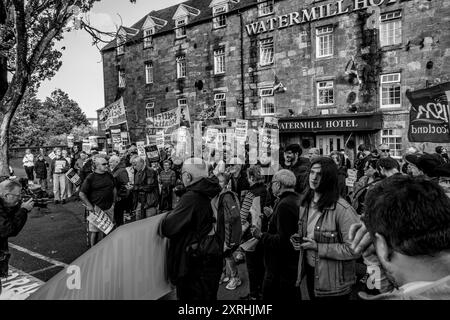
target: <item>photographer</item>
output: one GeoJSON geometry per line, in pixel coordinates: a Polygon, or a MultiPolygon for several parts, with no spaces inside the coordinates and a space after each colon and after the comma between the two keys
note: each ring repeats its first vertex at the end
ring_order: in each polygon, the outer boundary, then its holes
{"type": "MultiPolygon", "coordinates": [[[[32,210],[34,203],[32,199],[22,204],[22,198],[21,194],[22,186],[17,182],[10,180],[6,180],[0,183],[0,278],[8,276],[8,263],[10,255],[8,245],[8,238],[16,236],[21,231],[27,219],[27,214],[32,210]]],[[[1,281],[0,283],[0,294],[1,292],[1,281]]]]}

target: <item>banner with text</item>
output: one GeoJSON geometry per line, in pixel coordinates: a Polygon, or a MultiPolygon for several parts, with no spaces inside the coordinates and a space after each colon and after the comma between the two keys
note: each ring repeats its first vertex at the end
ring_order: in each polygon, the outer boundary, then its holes
{"type": "Polygon", "coordinates": [[[126,116],[126,112],[124,104],[123,97],[106,107],[100,110],[99,117],[99,122],[100,130],[104,131],[108,129],[112,126],[122,124],[127,122],[126,116]]]}
{"type": "Polygon", "coordinates": [[[406,92],[406,95],[411,103],[409,132],[408,135],[410,142],[450,143],[449,122],[450,81],[435,86],[419,90],[406,92]]]}

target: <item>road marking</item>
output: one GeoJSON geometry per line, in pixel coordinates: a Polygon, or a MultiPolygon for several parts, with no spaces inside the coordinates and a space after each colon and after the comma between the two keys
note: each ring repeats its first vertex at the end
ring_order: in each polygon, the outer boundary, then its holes
{"type": "Polygon", "coordinates": [[[0,300],[23,300],[27,299],[30,295],[37,291],[44,283],[40,280],[26,273],[11,266],[9,266],[8,278],[1,280],[2,290],[0,294],[0,300]]]}
{"type": "Polygon", "coordinates": [[[35,275],[35,274],[43,272],[57,267],[63,267],[59,265],[53,265],[51,266],[34,271],[28,273],[31,275],[35,275]]]}
{"type": "Polygon", "coordinates": [[[55,265],[58,266],[67,267],[68,265],[64,263],[53,259],[34,252],[22,247],[16,245],[11,243],[9,243],[9,246],[14,249],[22,252],[27,253],[27,254],[42,260],[55,265]]]}

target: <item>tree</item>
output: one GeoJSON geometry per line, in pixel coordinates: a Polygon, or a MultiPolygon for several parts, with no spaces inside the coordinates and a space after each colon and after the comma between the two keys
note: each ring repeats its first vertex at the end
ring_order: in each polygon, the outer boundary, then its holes
{"type": "Polygon", "coordinates": [[[35,97],[34,93],[26,95],[22,103],[19,107],[12,121],[10,129],[10,145],[15,146],[39,146],[55,144],[55,141],[59,141],[65,137],[75,128],[82,126],[88,126],[89,122],[86,116],[76,102],[70,99],[66,93],[57,88],[46,101],[42,102],[35,97]]]}
{"type": "MultiPolygon", "coordinates": [[[[23,101],[26,92],[33,92],[44,79],[50,79],[57,72],[61,65],[61,52],[55,48],[55,43],[63,38],[63,34],[67,29],[69,22],[73,22],[75,15],[79,12],[88,12],[97,0],[0,0],[0,175],[8,175],[8,162],[9,130],[14,114],[23,101]],[[8,84],[7,72],[12,73],[12,79],[8,84]]],[[[113,33],[106,33],[92,27],[88,24],[77,18],[74,23],[74,27],[82,28],[94,37],[94,45],[102,41],[103,36],[116,36],[117,32],[113,33]]]]}

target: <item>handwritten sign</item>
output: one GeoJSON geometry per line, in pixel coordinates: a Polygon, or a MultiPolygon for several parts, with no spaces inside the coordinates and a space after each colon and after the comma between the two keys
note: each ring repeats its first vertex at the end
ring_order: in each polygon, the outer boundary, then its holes
{"type": "Polygon", "coordinates": [[[136,144],[137,149],[139,157],[140,155],[141,157],[146,155],[145,150],[145,142],[143,141],[138,141],[136,144]]]}
{"type": "Polygon", "coordinates": [[[152,128],[169,128],[180,125],[180,112],[179,108],[175,108],[166,112],[160,113],[156,115],[152,118],[147,118],[147,127],[152,128]]]}

